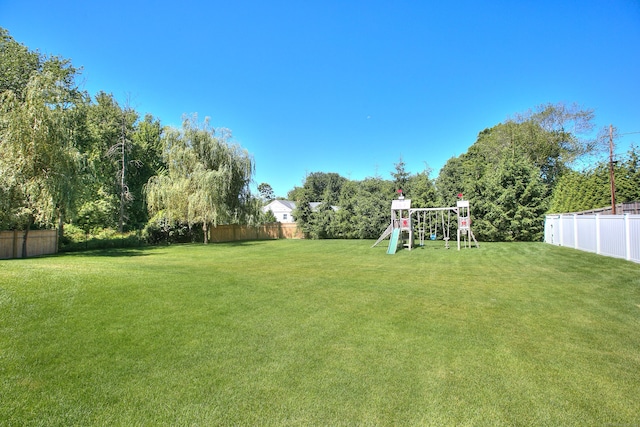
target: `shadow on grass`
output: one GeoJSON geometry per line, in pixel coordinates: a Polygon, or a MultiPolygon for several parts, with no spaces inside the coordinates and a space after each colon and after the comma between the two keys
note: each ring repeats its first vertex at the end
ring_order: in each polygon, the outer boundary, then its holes
{"type": "Polygon", "coordinates": [[[148,245],[135,247],[115,248],[99,248],[82,250],[80,249],[73,251],[62,251],[57,254],[51,256],[80,257],[136,257],[158,255],[166,253],[162,250],[171,247],[186,247],[190,246],[205,247],[210,246],[245,247],[261,245],[265,245],[268,241],[267,240],[253,241],[248,240],[246,241],[222,242],[209,242],[208,244],[200,243],[176,243],[168,244],[148,245]]]}
{"type": "Polygon", "coordinates": [[[145,247],[129,248],[117,248],[95,249],[91,249],[83,251],[65,252],[61,252],[53,256],[76,257],[137,257],[163,254],[165,252],[158,252],[165,247],[158,246],[143,246],[145,247]]]}
{"type": "MultiPolygon", "coordinates": [[[[281,240],[281,239],[273,239],[269,240],[244,240],[240,241],[220,242],[210,242],[206,245],[200,244],[204,246],[211,245],[221,245],[233,247],[253,246],[266,244],[267,242],[271,242],[275,240],[281,240]]],[[[287,239],[282,239],[282,240],[286,240],[287,239]]]]}
{"type": "Polygon", "coordinates": [[[433,242],[429,242],[424,245],[417,245],[411,250],[447,250],[456,249],[457,251],[457,243],[454,242],[454,244],[449,243],[449,247],[446,247],[444,242],[438,242],[437,244],[433,242]]]}

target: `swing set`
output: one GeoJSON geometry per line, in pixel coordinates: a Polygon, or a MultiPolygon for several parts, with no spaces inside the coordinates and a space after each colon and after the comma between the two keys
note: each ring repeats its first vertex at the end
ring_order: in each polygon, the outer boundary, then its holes
{"type": "Polygon", "coordinates": [[[414,247],[415,232],[417,231],[420,247],[425,247],[425,240],[436,240],[441,236],[445,243],[445,249],[449,248],[452,211],[457,219],[457,247],[459,251],[463,241],[465,247],[471,247],[471,239],[478,248],[478,243],[471,229],[471,221],[469,200],[458,200],[455,207],[419,208],[411,208],[411,199],[405,199],[400,192],[398,200],[393,200],[391,210],[391,223],[374,244],[374,247],[387,237],[391,237],[387,254],[394,254],[399,243],[410,250],[414,247]]]}
{"type": "Polygon", "coordinates": [[[415,212],[416,222],[416,227],[418,234],[419,245],[424,247],[426,238],[433,241],[437,240],[439,236],[438,228],[440,227],[442,239],[445,241],[445,248],[449,249],[451,218],[451,209],[447,208],[428,208],[424,209],[414,209],[411,211],[415,212]],[[427,233],[427,225],[429,233],[427,233]]]}

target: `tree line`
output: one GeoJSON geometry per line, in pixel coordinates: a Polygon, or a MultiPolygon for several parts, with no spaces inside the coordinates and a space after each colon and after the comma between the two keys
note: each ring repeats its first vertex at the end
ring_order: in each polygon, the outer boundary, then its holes
{"type": "MultiPolygon", "coordinates": [[[[260,210],[264,203],[275,196],[268,183],[260,183],[257,196],[249,191],[256,165],[251,155],[234,141],[230,130],[212,127],[207,119],[200,121],[197,116],[184,116],[181,128],[165,126],[150,113],[143,117],[127,104],[121,105],[112,94],[100,92],[92,96],[81,89],[77,82],[80,72],[69,60],[33,51],[14,40],[6,29],[0,29],[0,229],[24,229],[57,227],[64,242],[65,229],[87,233],[109,228],[121,232],[144,229],[149,240],[191,238],[206,240],[208,226],[224,223],[257,224],[274,219],[260,210]]],[[[545,212],[574,211],[601,207],[609,203],[607,163],[580,172],[571,168],[574,163],[598,150],[598,140],[590,137],[594,127],[594,112],[574,105],[546,104],[482,131],[466,153],[448,160],[435,179],[430,169],[411,174],[401,157],[387,180],[378,175],[354,182],[335,173],[315,172],[308,175],[302,186],[293,188],[287,196],[298,203],[293,216],[309,238],[376,238],[388,226],[391,201],[401,189],[414,207],[454,206],[459,193],[471,202],[475,235],[482,240],[540,240],[545,212]],[[309,202],[321,203],[312,210],[309,202]]],[[[640,199],[640,176],[637,151],[633,148],[615,167],[620,202],[640,199]]]]}
{"type": "MultiPolygon", "coordinates": [[[[553,213],[576,212],[586,211],[611,205],[610,174],[610,166],[609,162],[601,161],[593,167],[583,171],[570,170],[561,177],[550,201],[549,211],[553,213]]],[[[622,203],[640,200],[640,157],[636,146],[632,146],[622,158],[614,162],[613,166],[616,203],[622,203]]]]}
{"type": "Polygon", "coordinates": [[[32,51],[12,38],[6,29],[0,27],[0,229],[25,229],[56,226],[62,238],[65,226],[82,229],[86,232],[109,228],[123,232],[148,228],[152,233],[185,234],[204,226],[200,234],[205,236],[208,224],[259,220],[259,200],[251,195],[249,187],[254,171],[254,161],[250,154],[234,142],[230,130],[212,128],[206,119],[199,123],[197,116],[184,117],[181,129],[164,126],[149,113],[143,117],[127,104],[121,106],[113,95],[103,92],[91,96],[80,88],[77,82],[80,72],[69,60],[32,51]]]}
{"type": "MultiPolygon", "coordinates": [[[[435,178],[430,178],[431,170],[427,169],[416,174],[408,173],[401,157],[387,180],[379,176],[353,182],[333,173],[313,173],[308,175],[303,185],[290,192],[288,198],[298,201],[295,217],[305,233],[311,238],[377,238],[390,222],[390,201],[400,189],[412,202],[412,207],[454,207],[460,194],[471,203],[474,234],[477,238],[487,241],[540,241],[544,232],[544,215],[551,212],[573,212],[603,207],[610,203],[609,166],[607,161],[596,162],[595,166],[579,171],[571,168],[579,160],[592,157],[601,151],[602,139],[594,136],[594,115],[592,110],[560,103],[542,105],[480,132],[476,140],[465,153],[449,159],[435,178]],[[309,206],[310,201],[322,202],[314,211],[309,206]],[[332,209],[333,204],[339,206],[339,210],[332,209]]],[[[618,202],[640,200],[640,165],[637,150],[633,145],[629,152],[615,164],[615,171],[618,202]]]]}

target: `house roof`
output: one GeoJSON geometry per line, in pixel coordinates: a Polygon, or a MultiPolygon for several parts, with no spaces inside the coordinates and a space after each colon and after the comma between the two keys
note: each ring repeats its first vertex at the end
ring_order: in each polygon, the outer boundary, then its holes
{"type": "MultiPolygon", "coordinates": [[[[296,204],[294,201],[286,200],[274,200],[262,208],[264,212],[265,211],[271,208],[273,210],[274,205],[278,204],[287,209],[292,211],[296,209],[296,204]]],[[[317,210],[322,203],[323,202],[310,202],[309,205],[313,211],[317,210]]],[[[339,206],[333,206],[332,204],[331,208],[335,211],[339,210],[339,206]]]]}
{"type": "MultiPolygon", "coordinates": [[[[316,211],[322,203],[323,202],[310,202],[309,204],[312,211],[316,211]]],[[[337,206],[331,205],[331,208],[335,211],[339,210],[339,207],[337,206]]]]}
{"type": "Polygon", "coordinates": [[[270,209],[273,210],[276,205],[276,210],[281,210],[281,209],[293,211],[294,210],[296,206],[295,202],[287,200],[273,200],[268,204],[261,209],[265,212],[270,209]],[[279,207],[280,209],[277,208],[279,207]]]}
{"type": "Polygon", "coordinates": [[[296,204],[294,201],[286,200],[279,200],[280,204],[281,203],[292,210],[293,210],[296,208],[296,204]]]}

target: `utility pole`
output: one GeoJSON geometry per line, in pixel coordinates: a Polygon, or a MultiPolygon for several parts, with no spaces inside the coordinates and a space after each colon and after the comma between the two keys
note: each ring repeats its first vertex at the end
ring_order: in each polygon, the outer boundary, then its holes
{"type": "Polygon", "coordinates": [[[614,172],[613,148],[613,127],[614,126],[610,125],[609,134],[610,138],[609,142],[610,154],[609,170],[610,174],[611,202],[612,206],[612,214],[615,215],[616,213],[615,185],[614,172]]]}

